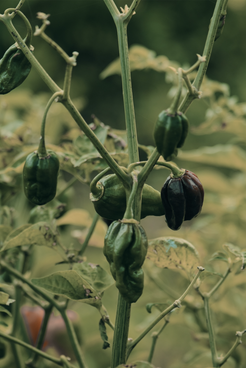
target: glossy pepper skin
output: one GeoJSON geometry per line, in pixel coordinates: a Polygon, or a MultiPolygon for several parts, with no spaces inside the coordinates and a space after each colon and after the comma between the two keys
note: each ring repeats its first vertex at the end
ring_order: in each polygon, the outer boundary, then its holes
{"type": "Polygon", "coordinates": [[[122,221],[114,221],[109,227],[105,238],[103,251],[109,263],[112,275],[116,282],[116,286],[125,300],[131,303],[136,302],[142,294],[144,283],[144,274],[142,268],[146,255],[148,246],[147,238],[144,230],[140,224],[136,221],[123,219],[122,221]]]}
{"type": "Polygon", "coordinates": [[[22,84],[29,74],[31,70],[31,64],[21,50],[14,44],[7,50],[0,61],[0,94],[6,94],[17,87],[22,84]]]}
{"type": "Polygon", "coordinates": [[[47,203],[53,199],[56,195],[57,179],[59,168],[59,161],[55,153],[48,150],[46,157],[39,156],[38,152],[36,151],[32,153],[27,156],[23,171],[23,177],[24,191],[26,196],[28,200],[37,205],[42,205],[47,203]]]}
{"type": "Polygon", "coordinates": [[[155,127],[154,133],[154,137],[157,149],[159,153],[163,156],[166,161],[170,161],[177,156],[177,148],[182,147],[184,143],[188,133],[188,129],[189,125],[186,116],[180,112],[174,114],[170,114],[168,110],[165,110],[160,113],[157,121],[155,127]]]}
{"type": "Polygon", "coordinates": [[[161,195],[162,201],[165,211],[166,220],[168,227],[173,230],[177,230],[182,226],[183,221],[190,220],[198,215],[201,211],[203,203],[204,197],[204,191],[201,183],[197,176],[191,171],[185,170],[184,174],[180,177],[175,178],[170,176],[167,179],[161,191],[161,195]]]}
{"type": "MultiPolygon", "coordinates": [[[[98,181],[95,188],[91,187],[91,191],[90,198],[92,202],[97,213],[104,218],[111,220],[115,220],[122,219],[124,215],[126,208],[126,196],[124,187],[122,183],[115,174],[105,176],[98,181]]],[[[148,185],[146,183],[143,188],[142,198],[141,219],[149,215],[161,216],[165,214],[164,209],[162,204],[160,192],[148,185]]]]}

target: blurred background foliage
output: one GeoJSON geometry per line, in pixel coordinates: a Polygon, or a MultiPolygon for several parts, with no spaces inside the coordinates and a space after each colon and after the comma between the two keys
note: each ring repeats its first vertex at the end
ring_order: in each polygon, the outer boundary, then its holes
{"type": "MultiPolygon", "coordinates": [[[[205,190],[205,201],[202,213],[198,218],[184,224],[177,233],[167,228],[164,218],[148,217],[142,222],[150,239],[165,236],[175,236],[186,239],[194,245],[200,254],[200,264],[210,271],[225,272],[226,266],[223,262],[209,260],[213,253],[222,250],[223,243],[233,243],[241,249],[245,248],[246,197],[245,193],[246,171],[246,67],[245,28],[246,0],[229,0],[226,24],[222,35],[215,44],[207,73],[207,78],[202,87],[203,97],[193,103],[187,114],[190,121],[190,134],[177,160],[177,164],[195,172],[203,183],[205,190]]],[[[0,98],[0,186],[2,205],[0,209],[0,224],[14,228],[26,223],[56,218],[63,243],[69,248],[79,248],[85,237],[95,211],[89,199],[88,178],[95,168],[91,163],[75,169],[71,163],[62,166],[58,186],[58,194],[75,174],[79,180],[58,201],[34,210],[22,194],[22,170],[25,156],[37,146],[42,113],[51,93],[34,70],[20,88],[0,98]]],[[[178,65],[186,68],[195,62],[197,53],[202,54],[209,23],[215,4],[214,0],[181,1],[165,0],[143,0],[129,26],[129,46],[141,45],[130,49],[135,66],[132,76],[139,139],[140,145],[153,146],[153,127],[159,112],[168,107],[176,87],[176,77],[164,66],[157,71],[157,58],[164,54],[169,65],[178,65]]],[[[78,63],[73,72],[72,97],[87,122],[91,124],[93,114],[122,138],[124,134],[116,131],[124,128],[124,115],[119,72],[117,64],[110,64],[118,58],[117,39],[114,25],[103,0],[26,0],[23,10],[34,28],[40,22],[35,18],[38,11],[50,14],[51,24],[45,32],[68,52],[79,51],[78,63]],[[109,75],[104,80],[101,73],[107,69],[109,75]]],[[[188,300],[198,307],[195,314],[188,305],[173,314],[167,328],[158,340],[156,354],[153,361],[154,366],[176,368],[205,368],[211,366],[207,332],[200,298],[194,292],[188,300]]],[[[244,330],[246,317],[245,302],[245,275],[235,270],[222,287],[211,307],[214,311],[218,350],[226,353],[233,343],[236,330],[244,330]]],[[[143,295],[137,304],[133,306],[130,336],[136,338],[140,332],[158,312],[155,308],[149,316],[145,310],[146,303],[153,302],[170,303],[182,293],[187,285],[186,276],[181,272],[160,269],[148,261],[145,266],[146,286],[143,295]]],[[[47,142],[63,159],[64,151],[69,153],[67,157],[77,159],[76,145],[83,136],[69,115],[61,105],[54,105],[50,110],[47,123],[47,142]]],[[[98,328],[99,316],[98,311],[88,305],[73,302],[69,305],[80,315],[82,344],[89,367],[109,367],[110,349],[103,351],[98,328]]],[[[34,37],[35,55],[55,81],[62,87],[65,63],[55,51],[40,38],[34,37]]],[[[63,265],[53,266],[63,259],[52,249],[35,248],[31,277],[40,277],[67,267],[63,265]]],[[[107,227],[101,220],[85,254],[89,262],[98,263],[108,271],[108,266],[102,254],[103,238],[107,227]]],[[[226,368],[244,368],[246,356],[245,343],[226,364],[226,368]]],[[[151,338],[149,334],[133,352],[132,362],[136,359],[147,359],[151,338]]],[[[159,191],[168,175],[167,170],[153,170],[148,182],[159,191]]],[[[114,321],[117,294],[115,288],[110,288],[105,294],[105,305],[114,321]]],[[[0,55],[14,42],[1,23],[0,55]]],[[[16,5],[16,0],[1,0],[0,11],[16,5]]],[[[203,287],[205,291],[218,280],[213,276],[205,279],[203,287]]],[[[21,21],[16,16],[15,25],[24,36],[25,30],[21,21]]],[[[126,2],[118,0],[117,5],[124,6],[126,2]]],[[[141,151],[142,159],[146,158],[146,152],[141,151]]],[[[47,363],[42,363],[46,367],[52,367],[47,363]]],[[[112,332],[108,331],[110,341],[112,332]]]]}

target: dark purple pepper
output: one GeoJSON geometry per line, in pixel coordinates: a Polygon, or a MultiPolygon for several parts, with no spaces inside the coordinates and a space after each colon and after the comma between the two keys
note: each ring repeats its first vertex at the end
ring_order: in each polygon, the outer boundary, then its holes
{"type": "Polygon", "coordinates": [[[163,186],[161,193],[162,202],[165,210],[166,221],[169,228],[173,230],[177,230],[182,226],[183,221],[190,220],[198,215],[201,211],[203,203],[204,195],[204,191],[201,183],[197,176],[193,172],[186,170],[182,176],[176,178],[169,176],[163,186]]]}

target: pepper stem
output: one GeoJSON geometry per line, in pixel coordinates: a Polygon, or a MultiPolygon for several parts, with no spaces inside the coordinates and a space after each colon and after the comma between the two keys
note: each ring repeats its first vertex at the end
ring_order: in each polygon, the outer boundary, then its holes
{"type": "Polygon", "coordinates": [[[133,209],[133,205],[136,195],[138,187],[138,181],[137,172],[135,171],[134,170],[131,174],[133,179],[133,183],[131,193],[127,202],[127,207],[123,218],[126,219],[133,219],[134,217],[133,209]]]}
{"type": "Polygon", "coordinates": [[[179,102],[181,96],[183,83],[182,77],[182,73],[183,73],[181,68],[178,68],[178,90],[176,95],[171,105],[167,110],[169,114],[174,115],[176,114],[178,110],[179,102]]]}
{"type": "Polygon", "coordinates": [[[52,104],[57,97],[63,95],[63,92],[59,92],[61,91],[54,93],[51,97],[46,106],[43,117],[41,127],[40,141],[38,149],[38,153],[39,157],[46,157],[47,155],[47,153],[45,145],[45,130],[46,118],[49,110],[52,104]]]}

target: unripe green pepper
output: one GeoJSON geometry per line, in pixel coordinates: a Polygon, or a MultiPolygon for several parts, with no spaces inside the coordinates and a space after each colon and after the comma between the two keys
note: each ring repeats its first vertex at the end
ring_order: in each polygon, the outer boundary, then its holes
{"type": "Polygon", "coordinates": [[[23,171],[23,175],[24,191],[26,196],[28,200],[37,205],[41,205],[45,204],[50,201],[54,198],[56,194],[57,180],[59,168],[59,161],[56,154],[53,151],[47,150],[47,155],[45,156],[39,155],[37,150],[27,156],[23,171]]]}
{"type": "Polygon", "coordinates": [[[31,68],[31,64],[22,51],[14,44],[7,50],[0,61],[0,94],[5,94],[9,92],[19,86],[26,79],[30,72],[31,68]]]}
{"type": "Polygon", "coordinates": [[[154,135],[157,151],[163,156],[166,161],[170,161],[177,156],[177,148],[182,147],[186,138],[188,131],[188,121],[184,114],[180,112],[170,113],[169,110],[165,110],[160,113],[157,121],[155,126],[154,135]]]}
{"type": "MultiPolygon", "coordinates": [[[[122,219],[124,215],[126,208],[126,196],[124,187],[122,183],[115,174],[111,174],[103,177],[95,184],[97,185],[92,184],[91,189],[90,198],[92,202],[97,213],[102,217],[107,219],[114,220],[122,219]]],[[[160,216],[165,214],[161,199],[160,192],[148,185],[146,183],[143,188],[142,201],[141,214],[141,218],[144,218],[149,215],[160,216]]]]}
{"type": "Polygon", "coordinates": [[[168,227],[174,230],[178,230],[181,226],[184,221],[190,220],[198,215],[201,211],[203,203],[204,197],[204,192],[203,187],[200,181],[196,175],[190,171],[186,170],[181,177],[175,177],[169,176],[165,182],[161,191],[161,196],[163,204],[165,211],[166,220],[168,227]]]}
{"type": "Polygon", "coordinates": [[[141,225],[134,219],[124,219],[121,221],[114,221],[109,227],[105,238],[103,251],[109,263],[112,275],[116,282],[116,286],[124,299],[130,303],[136,302],[142,294],[144,283],[143,285],[144,277],[142,267],[147,253],[148,243],[145,232],[141,225]]]}

